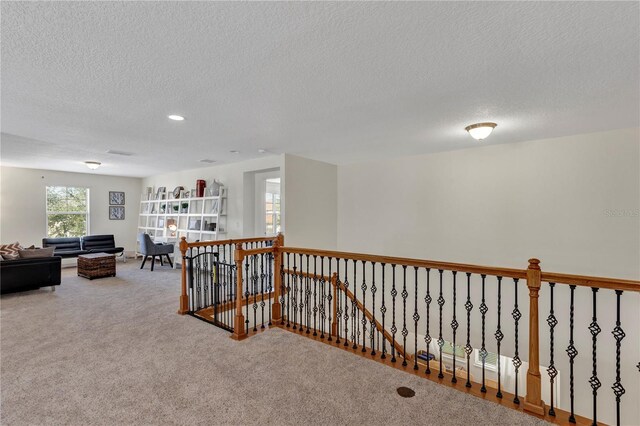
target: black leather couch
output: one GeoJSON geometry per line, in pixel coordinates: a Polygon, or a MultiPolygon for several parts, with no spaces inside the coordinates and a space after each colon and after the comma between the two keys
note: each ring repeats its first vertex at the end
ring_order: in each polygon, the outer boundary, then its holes
{"type": "Polygon", "coordinates": [[[123,247],[116,247],[114,237],[113,235],[93,235],[89,236],[85,236],[81,238],[81,249],[93,253],[121,254],[125,251],[123,247]]]}
{"type": "Polygon", "coordinates": [[[55,247],[54,255],[64,258],[72,258],[80,255],[92,253],[99,253],[120,254],[124,257],[124,247],[116,247],[113,235],[92,235],[90,236],[63,238],[44,238],[42,241],[44,247],[55,247]]]}
{"type": "Polygon", "coordinates": [[[89,253],[90,252],[81,248],[81,237],[71,237],[69,238],[43,238],[42,242],[43,244],[43,248],[51,247],[55,247],[54,256],[58,256],[62,258],[70,258],[89,253]]]}
{"type": "Polygon", "coordinates": [[[0,293],[2,294],[20,291],[33,290],[41,287],[54,286],[60,285],[61,281],[61,257],[56,256],[52,257],[6,260],[0,261],[0,293]]]}

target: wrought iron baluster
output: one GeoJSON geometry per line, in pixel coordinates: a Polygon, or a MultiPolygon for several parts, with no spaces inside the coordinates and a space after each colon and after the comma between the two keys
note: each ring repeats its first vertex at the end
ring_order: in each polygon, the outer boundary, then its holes
{"type": "MultiPolygon", "coordinates": [[[[386,330],[385,325],[385,321],[386,313],[387,309],[385,303],[385,268],[386,264],[381,262],[382,286],[382,302],[380,310],[382,317],[382,331],[386,330]]],[[[382,339],[382,350],[381,359],[386,359],[386,339],[383,334],[382,339]]]]}
{"type": "Polygon", "coordinates": [[[414,312],[413,316],[414,324],[414,370],[418,370],[417,356],[418,354],[417,344],[418,328],[418,322],[420,318],[418,311],[418,267],[414,267],[414,282],[415,286],[414,293],[414,312]]]}
{"type": "Polygon", "coordinates": [[[302,332],[304,331],[304,323],[305,321],[303,315],[304,310],[305,306],[305,291],[307,283],[304,275],[303,268],[303,255],[299,254],[300,261],[299,280],[299,294],[300,298],[299,307],[299,321],[300,319],[299,327],[299,331],[302,332]]]}
{"type": "Polygon", "coordinates": [[[293,299],[292,303],[293,313],[293,325],[292,329],[297,331],[297,324],[298,302],[297,304],[298,293],[297,289],[298,283],[297,284],[298,279],[297,266],[296,256],[294,253],[293,258],[293,273],[291,278],[293,282],[293,299]]]}
{"type": "Polygon", "coordinates": [[[488,312],[488,308],[485,302],[485,293],[486,275],[481,273],[481,304],[479,309],[481,313],[482,317],[481,331],[482,339],[482,345],[479,354],[481,358],[482,362],[482,381],[481,392],[486,393],[487,389],[486,388],[485,377],[486,371],[486,360],[488,353],[486,349],[485,342],[485,325],[486,313],[488,312]]]}
{"type": "Polygon", "coordinates": [[[570,285],[570,321],[569,325],[570,329],[570,336],[569,345],[566,350],[569,357],[570,369],[570,405],[571,409],[569,418],[569,422],[576,423],[574,412],[574,360],[578,353],[578,352],[574,345],[574,294],[576,286],[574,285],[570,285]]]}
{"type": "Polygon", "coordinates": [[[361,287],[362,291],[362,300],[363,308],[361,321],[362,325],[362,352],[366,352],[366,327],[367,321],[365,313],[366,311],[366,294],[367,286],[365,277],[366,277],[365,269],[366,267],[366,261],[362,261],[362,273],[363,279],[361,287]]]}
{"type": "Polygon", "coordinates": [[[438,340],[439,352],[439,371],[438,378],[444,378],[443,369],[443,365],[442,352],[444,344],[444,340],[442,334],[442,328],[443,308],[445,301],[443,297],[443,270],[439,268],[439,296],[438,300],[439,310],[439,336],[438,340]]]}
{"type": "Polygon", "coordinates": [[[313,297],[314,301],[313,314],[313,336],[317,336],[317,315],[318,311],[317,296],[318,276],[317,278],[317,255],[314,255],[313,258],[314,271],[313,282],[313,297]]]}
{"type": "Polygon", "coordinates": [[[306,314],[305,319],[306,317],[306,334],[310,334],[311,310],[311,301],[310,303],[311,295],[311,281],[309,263],[309,255],[305,255],[306,259],[306,280],[305,278],[306,286],[305,300],[306,306],[306,311],[305,309],[306,314]]]}
{"type": "Polygon", "coordinates": [[[430,305],[432,301],[432,298],[430,294],[430,268],[426,268],[426,291],[425,302],[427,307],[426,322],[426,328],[425,341],[427,348],[427,358],[426,362],[427,364],[425,372],[427,374],[431,374],[430,365],[430,344],[432,340],[429,329],[430,323],[430,305]]]}
{"type": "Polygon", "coordinates": [[[356,305],[357,289],[357,262],[355,259],[353,262],[353,296],[351,301],[352,317],[352,330],[351,339],[353,344],[351,349],[357,349],[357,340],[359,333],[359,327],[360,327],[358,319],[356,317],[358,313],[356,305]]]}
{"type": "Polygon", "coordinates": [[[259,276],[258,271],[258,256],[254,254],[251,258],[251,264],[252,274],[251,279],[252,283],[253,299],[254,323],[253,330],[255,333],[257,330],[257,324],[258,294],[257,296],[259,276]]]}
{"type": "Polygon", "coordinates": [[[271,326],[272,324],[272,304],[271,299],[273,291],[273,273],[274,261],[273,263],[274,258],[272,253],[267,253],[267,274],[268,296],[268,325],[271,326]]]}
{"type": "MultiPolygon", "coordinates": [[[[328,341],[332,341],[332,337],[333,333],[332,324],[333,310],[332,299],[337,295],[332,295],[331,291],[332,287],[332,269],[331,267],[332,263],[332,259],[330,256],[328,259],[328,276],[330,281],[328,287],[327,306],[327,310],[328,308],[330,313],[331,314],[327,315],[328,319],[328,326],[327,330],[328,334],[328,341]]],[[[335,318],[334,319],[335,322],[335,318]]]]}
{"type": "Polygon", "coordinates": [[[245,292],[246,316],[245,322],[246,328],[246,333],[248,336],[249,330],[249,322],[250,324],[249,315],[250,311],[249,310],[249,290],[251,278],[249,274],[249,256],[245,256],[245,274],[243,278],[246,287],[245,292]]]}
{"type": "MultiPolygon", "coordinates": [[[[625,333],[621,327],[621,296],[623,292],[620,290],[615,290],[616,296],[616,326],[612,332],[613,335],[616,341],[616,380],[612,387],[616,400],[616,413],[617,425],[621,425],[620,406],[622,395],[626,392],[621,382],[621,376],[620,372],[621,368],[621,340],[625,337],[625,333]]],[[[640,371],[640,362],[638,365],[640,371]]]]}
{"type": "Polygon", "coordinates": [[[518,285],[519,279],[515,278],[514,281],[515,294],[515,298],[514,309],[512,313],[512,316],[515,322],[514,334],[515,336],[515,351],[513,361],[512,361],[515,368],[515,390],[514,403],[518,404],[520,403],[518,395],[518,380],[519,368],[522,363],[519,357],[518,330],[519,319],[521,318],[521,314],[518,308],[518,285]]]}
{"type": "Polygon", "coordinates": [[[260,260],[260,283],[261,301],[260,305],[261,309],[261,329],[265,329],[264,313],[264,309],[266,304],[264,299],[265,287],[264,289],[266,275],[264,269],[264,254],[261,254],[259,258],[260,260]]]}
{"type": "Polygon", "coordinates": [[[407,266],[402,264],[403,268],[403,290],[401,294],[403,301],[403,328],[401,333],[403,337],[403,351],[404,349],[403,357],[403,361],[402,365],[407,366],[406,356],[407,350],[406,339],[407,341],[408,331],[406,321],[406,305],[408,294],[406,286],[406,272],[407,266]]]}
{"type": "Polygon", "coordinates": [[[340,260],[342,259],[336,258],[336,285],[335,289],[336,305],[336,318],[333,320],[336,325],[336,344],[340,344],[341,342],[340,338],[341,334],[342,324],[341,318],[342,318],[342,291],[340,279],[340,260]]]}
{"type": "Polygon", "coordinates": [[[456,314],[456,305],[457,301],[456,288],[456,279],[457,271],[452,271],[453,277],[453,318],[451,324],[453,335],[453,340],[452,344],[453,350],[453,369],[452,383],[457,383],[456,370],[456,332],[459,325],[457,321],[456,314]]]}
{"type": "Polygon", "coordinates": [[[592,321],[589,326],[589,330],[592,336],[592,375],[589,380],[589,383],[592,389],[593,399],[593,425],[597,426],[597,391],[602,386],[597,374],[597,337],[601,330],[597,322],[597,293],[599,289],[594,287],[592,290],[592,304],[593,312],[592,321]]]}
{"type": "MultiPolygon", "coordinates": [[[[372,282],[371,286],[372,302],[372,319],[370,323],[370,335],[371,355],[376,355],[375,338],[377,334],[377,329],[375,317],[376,316],[375,295],[377,291],[375,280],[375,270],[376,262],[372,262],[372,282]]],[[[379,338],[378,343],[379,345],[379,338]]]]}
{"type": "Polygon", "coordinates": [[[501,363],[500,352],[501,342],[505,336],[501,330],[501,295],[502,277],[498,275],[497,279],[498,283],[497,317],[498,316],[497,328],[494,335],[496,339],[497,343],[497,371],[498,387],[496,397],[502,398],[501,385],[501,363]]]}
{"type": "Polygon", "coordinates": [[[469,388],[471,387],[470,374],[470,356],[473,351],[473,349],[470,343],[470,316],[473,305],[470,298],[470,281],[471,273],[466,272],[467,280],[467,299],[465,305],[465,309],[467,313],[467,338],[465,348],[464,348],[466,356],[467,362],[467,378],[465,386],[469,388]]]}
{"type": "Polygon", "coordinates": [[[391,293],[393,306],[392,311],[392,325],[391,329],[392,335],[392,341],[391,345],[392,355],[391,362],[396,362],[395,353],[395,338],[397,330],[395,318],[396,316],[395,299],[397,295],[396,285],[395,283],[396,279],[396,275],[395,271],[396,265],[392,263],[392,289],[391,293]]]}
{"type": "MultiPolygon", "coordinates": [[[[291,309],[291,278],[289,272],[286,275],[286,291],[287,299],[286,308],[287,312],[286,319],[287,317],[286,327],[288,328],[290,327],[291,309]]],[[[286,257],[287,271],[290,266],[290,255],[288,252],[286,257]]],[[[284,265],[282,265],[282,275],[284,278],[284,265]]]]}
{"type": "Polygon", "coordinates": [[[558,322],[554,314],[554,291],[555,283],[551,282],[549,283],[550,289],[550,312],[547,318],[547,322],[550,332],[550,361],[548,369],[547,367],[547,372],[550,378],[550,407],[548,414],[555,417],[554,402],[554,381],[558,373],[554,361],[554,330],[558,322]]]}
{"type": "Polygon", "coordinates": [[[348,293],[349,284],[348,279],[348,259],[344,259],[344,284],[343,282],[344,290],[344,329],[343,327],[344,335],[344,346],[348,346],[348,324],[349,320],[348,293]]]}

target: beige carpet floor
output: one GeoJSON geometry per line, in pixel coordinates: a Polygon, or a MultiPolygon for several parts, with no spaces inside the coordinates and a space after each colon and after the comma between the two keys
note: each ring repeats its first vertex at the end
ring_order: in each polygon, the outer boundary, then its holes
{"type": "Polygon", "coordinates": [[[138,269],[138,262],[118,263],[118,277],[91,281],[76,276],[75,268],[64,268],[62,285],[54,292],[47,289],[5,296],[0,298],[1,419],[2,425],[185,424],[323,424],[328,425],[351,424],[463,425],[476,424],[537,425],[545,423],[532,417],[456,391],[279,329],[273,329],[241,342],[232,341],[226,332],[193,317],[176,315],[179,290],[179,271],[160,266],[153,272],[138,269]],[[403,399],[395,393],[398,386],[408,386],[416,391],[415,398],[403,399]]]}

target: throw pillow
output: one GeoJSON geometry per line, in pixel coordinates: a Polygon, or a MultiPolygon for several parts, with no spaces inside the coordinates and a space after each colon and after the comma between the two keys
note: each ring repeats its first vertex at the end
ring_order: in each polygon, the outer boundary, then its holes
{"type": "Polygon", "coordinates": [[[3,245],[0,245],[0,254],[6,259],[17,259],[19,256],[19,250],[23,249],[19,242],[15,242],[15,243],[3,245]]]}
{"type": "Polygon", "coordinates": [[[19,258],[39,258],[52,257],[54,253],[55,247],[48,247],[50,248],[36,249],[27,249],[19,251],[19,258]]]}

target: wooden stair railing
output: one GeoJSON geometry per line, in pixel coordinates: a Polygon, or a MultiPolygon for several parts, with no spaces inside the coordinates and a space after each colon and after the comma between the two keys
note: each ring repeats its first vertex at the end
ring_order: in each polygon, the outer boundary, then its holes
{"type": "MultiPolygon", "coordinates": [[[[338,314],[341,307],[336,307],[337,296],[332,299],[329,316],[329,335],[336,335],[336,321],[344,322],[345,330],[349,322],[351,333],[356,320],[346,316],[354,306],[361,315],[363,334],[365,325],[373,324],[385,341],[393,345],[404,362],[396,363],[372,352],[365,352],[365,338],[351,344],[363,348],[353,352],[403,370],[411,372],[471,394],[492,400],[505,406],[533,414],[555,423],[597,424],[598,389],[604,391],[608,388],[598,380],[596,352],[597,338],[601,331],[596,318],[597,291],[601,289],[615,291],[617,316],[616,326],[612,333],[616,342],[616,381],[612,388],[615,395],[616,424],[624,424],[624,415],[621,411],[622,396],[626,393],[621,382],[635,378],[621,377],[621,341],[625,336],[621,322],[621,297],[624,292],[640,292],[640,281],[564,274],[541,271],[539,259],[531,258],[526,269],[501,268],[466,264],[333,251],[285,247],[282,235],[272,240],[272,247],[248,248],[235,241],[235,259],[237,270],[237,293],[242,294],[242,282],[256,278],[254,274],[243,278],[243,261],[248,256],[273,254],[273,312],[274,326],[284,327],[284,307],[281,303],[288,289],[283,284],[283,276],[295,276],[301,280],[297,287],[299,300],[305,300],[305,320],[309,323],[309,296],[303,299],[302,277],[306,279],[307,293],[309,278],[329,283],[334,295],[340,294],[343,301],[353,302],[343,318],[338,314]],[[487,279],[497,290],[497,330],[490,329],[488,335],[497,341],[497,356],[500,357],[501,342],[504,336],[500,327],[501,288],[508,285],[514,290],[513,299],[501,302],[507,313],[503,313],[502,320],[514,320],[515,346],[512,359],[515,369],[515,391],[512,395],[501,388],[501,371],[498,363],[497,384],[485,378],[484,360],[486,356],[485,341],[485,316],[489,308],[485,302],[485,286],[487,279]],[[593,372],[588,381],[592,388],[593,410],[591,419],[577,415],[574,409],[574,377],[573,363],[577,353],[574,346],[574,291],[577,287],[591,288],[592,302],[592,322],[587,329],[591,332],[593,372]],[[553,292],[557,283],[570,290],[571,302],[569,309],[571,337],[566,351],[570,362],[570,411],[564,411],[554,406],[553,381],[557,373],[554,363],[553,329],[558,322],[554,315],[553,292]],[[463,345],[464,341],[456,341],[456,330],[466,314],[467,328],[466,340],[467,382],[456,376],[456,356],[454,356],[452,373],[443,372],[442,360],[443,326],[453,337],[452,345],[463,345]],[[546,318],[551,344],[550,364],[546,370],[548,377],[544,382],[550,385],[551,402],[547,405],[542,399],[543,378],[540,369],[540,309],[539,300],[544,282],[550,287],[550,313],[546,318]],[[427,358],[431,341],[437,339],[440,352],[439,375],[430,375],[428,361],[425,371],[419,371],[416,357],[410,354],[419,352],[417,342],[418,332],[425,336],[427,358]],[[528,368],[526,372],[526,396],[518,395],[518,369],[522,362],[518,356],[518,331],[528,336],[528,368]],[[392,333],[385,329],[384,291],[384,277],[385,265],[392,268],[393,290],[388,282],[386,292],[392,296],[394,311],[392,333]],[[370,310],[367,304],[367,295],[375,305],[375,294],[365,294],[372,284],[364,281],[372,274],[375,278],[376,266],[382,273],[382,305],[370,310]],[[481,383],[472,383],[469,379],[469,353],[474,350],[478,351],[483,360],[481,383]],[[528,292],[528,318],[524,318],[519,309],[518,290],[525,279],[528,292]],[[395,339],[396,331],[407,341],[407,334],[412,333],[416,340],[412,351],[395,339]],[[470,314],[472,310],[481,314],[481,327],[475,316],[473,346],[470,346],[470,314]],[[314,269],[318,258],[325,269],[328,265],[328,275],[318,274],[308,266],[311,257],[314,269]],[[470,287],[472,276],[474,289],[481,292],[481,302],[478,306],[477,294],[471,304],[470,287]],[[453,317],[451,323],[443,322],[443,307],[447,303],[453,317]],[[464,311],[456,318],[456,290],[460,291],[458,300],[462,300],[464,311]],[[353,279],[352,286],[346,287],[336,273],[343,261],[343,281],[353,279]],[[291,269],[288,256],[299,257],[299,268],[291,269]],[[398,296],[400,321],[395,321],[396,295],[398,296]],[[417,326],[426,311],[426,330],[417,326]],[[482,328],[482,344],[480,344],[477,329],[482,328]],[[447,283],[445,300],[443,291],[443,281],[447,283]],[[407,277],[407,270],[415,274],[415,278],[407,277]],[[376,317],[379,308],[383,324],[376,317]],[[369,265],[369,275],[365,274],[365,265],[369,265]],[[347,278],[347,262],[351,262],[349,272],[347,278]],[[306,258],[306,270],[303,266],[302,257],[306,258]],[[430,323],[433,328],[429,329],[429,318],[436,316],[430,323]],[[413,368],[405,361],[414,360],[413,368]],[[356,270],[361,271],[356,282],[356,270]],[[395,266],[401,267],[398,274],[395,266]]],[[[243,306],[256,301],[255,295],[252,300],[242,296],[236,299],[236,324],[244,323],[243,306]]],[[[247,337],[247,331],[237,326],[232,337],[239,340],[247,337]]],[[[189,304],[183,300],[188,298],[184,290],[185,274],[183,262],[183,293],[180,300],[181,310],[189,304]]],[[[196,246],[183,240],[180,247],[184,257],[188,248],[196,246]]],[[[488,301],[491,305],[496,302],[493,291],[488,301]]],[[[321,299],[322,312],[326,312],[325,299],[321,299]]],[[[322,337],[311,336],[303,333],[314,340],[322,340],[322,337]]],[[[344,345],[336,345],[346,350],[353,349],[344,345]]],[[[314,305],[313,313],[315,322],[316,309],[314,305]]],[[[577,306],[583,310],[589,307],[577,306]]],[[[323,342],[331,343],[331,338],[323,342]]],[[[563,347],[557,352],[565,352],[563,347]]]]}
{"type": "MultiPolygon", "coordinates": [[[[383,329],[381,323],[376,320],[374,321],[372,313],[367,309],[365,309],[361,301],[354,298],[353,293],[338,282],[335,272],[331,277],[325,276],[319,276],[311,273],[303,272],[297,272],[290,269],[284,270],[285,275],[290,274],[295,274],[304,277],[318,280],[322,278],[327,282],[330,282],[335,294],[336,288],[345,293],[348,300],[355,300],[357,309],[361,311],[370,322],[374,323],[378,332],[382,334],[385,339],[391,344],[394,344],[397,352],[401,357],[405,358],[405,351],[403,346],[398,342],[393,340],[392,336],[387,330],[383,329]]],[[[332,325],[331,336],[337,336],[335,321],[332,325]]],[[[332,304],[333,319],[336,316],[337,306],[333,303],[332,304]]],[[[411,355],[406,353],[407,360],[411,360],[411,355]]],[[[334,298],[333,302],[338,299],[334,298]]]]}

